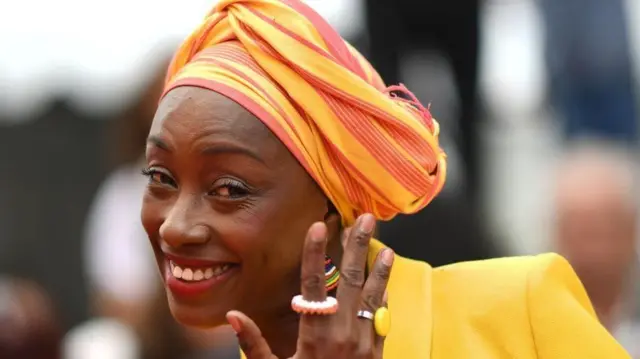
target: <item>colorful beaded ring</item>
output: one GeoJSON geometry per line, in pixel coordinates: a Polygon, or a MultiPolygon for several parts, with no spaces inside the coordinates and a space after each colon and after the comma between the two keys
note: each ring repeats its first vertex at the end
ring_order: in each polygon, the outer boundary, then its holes
{"type": "Polygon", "coordinates": [[[324,301],[311,301],[305,300],[301,295],[297,295],[292,299],[291,306],[294,311],[300,314],[327,315],[336,313],[338,309],[338,303],[336,298],[328,296],[324,301]]]}

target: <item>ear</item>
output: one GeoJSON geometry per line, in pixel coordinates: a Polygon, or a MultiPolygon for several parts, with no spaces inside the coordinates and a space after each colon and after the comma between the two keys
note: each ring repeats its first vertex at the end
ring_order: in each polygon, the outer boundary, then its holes
{"type": "Polygon", "coordinates": [[[324,221],[327,227],[330,240],[339,237],[341,232],[341,219],[340,215],[335,207],[331,202],[327,200],[327,211],[324,217],[324,221]]]}
{"type": "Polygon", "coordinates": [[[326,208],[326,212],[324,218],[325,221],[329,220],[332,216],[336,216],[339,217],[339,214],[336,208],[331,201],[327,200],[326,203],[327,203],[326,208]]]}

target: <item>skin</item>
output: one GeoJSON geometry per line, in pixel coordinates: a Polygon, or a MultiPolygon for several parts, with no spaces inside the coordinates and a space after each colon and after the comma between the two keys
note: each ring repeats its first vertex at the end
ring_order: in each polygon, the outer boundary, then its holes
{"type": "MultiPolygon", "coordinates": [[[[169,305],[174,317],[183,324],[208,328],[230,323],[236,331],[249,358],[291,357],[299,347],[298,336],[313,343],[321,326],[324,338],[329,325],[343,328],[341,340],[344,345],[337,347],[347,357],[372,357],[371,353],[381,353],[381,343],[375,349],[372,339],[373,335],[371,322],[356,319],[355,310],[364,306],[375,311],[381,304],[392,257],[390,249],[384,266],[379,260],[372,270],[377,274],[363,290],[368,243],[376,224],[371,214],[360,220],[345,241],[344,262],[340,234],[340,218],[330,211],[328,199],[289,151],[262,122],[238,104],[215,92],[194,87],[181,87],[171,91],[161,102],[152,124],[146,150],[149,184],[143,200],[142,222],[154,250],[161,273],[165,273],[165,253],[187,257],[234,264],[236,270],[228,279],[196,297],[182,298],[167,290],[169,305]],[[341,264],[342,278],[337,297],[346,313],[330,324],[326,318],[300,318],[290,307],[291,298],[302,291],[306,298],[324,299],[324,251],[341,264]],[[359,356],[351,355],[356,346],[359,356]]],[[[295,357],[310,357],[299,350],[295,357]]],[[[310,351],[315,344],[306,346],[310,351]]]]}

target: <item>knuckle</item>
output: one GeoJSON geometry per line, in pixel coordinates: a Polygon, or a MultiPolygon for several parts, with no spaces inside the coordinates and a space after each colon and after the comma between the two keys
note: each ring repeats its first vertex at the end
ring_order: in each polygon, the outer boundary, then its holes
{"type": "Polygon", "coordinates": [[[376,270],[372,273],[375,279],[381,281],[385,282],[389,280],[390,274],[390,267],[385,265],[379,265],[376,270]]]}
{"type": "Polygon", "coordinates": [[[356,356],[357,358],[368,359],[373,358],[373,352],[370,346],[366,345],[362,344],[364,345],[359,345],[356,351],[356,356]]]}
{"type": "Polygon", "coordinates": [[[300,349],[304,352],[307,353],[321,354],[323,352],[322,348],[326,348],[327,340],[327,336],[324,334],[316,331],[313,335],[300,335],[299,340],[300,349]]]}
{"type": "Polygon", "coordinates": [[[304,275],[302,279],[302,285],[307,288],[317,288],[324,285],[324,277],[319,274],[312,274],[304,275]]]}
{"type": "Polygon", "coordinates": [[[359,269],[347,268],[341,272],[341,282],[351,287],[355,287],[359,288],[363,286],[364,282],[364,272],[359,269]]]}
{"type": "Polygon", "coordinates": [[[316,345],[317,345],[315,341],[308,338],[300,337],[298,345],[299,345],[299,350],[304,353],[314,353],[316,349],[316,345]]]}
{"type": "Polygon", "coordinates": [[[307,245],[306,250],[310,253],[317,253],[324,252],[324,241],[315,239],[313,239],[307,241],[307,245]]]}
{"type": "Polygon", "coordinates": [[[371,236],[371,233],[363,231],[362,229],[359,229],[352,231],[355,241],[356,244],[360,247],[366,247],[368,248],[369,241],[371,236]]]}
{"type": "Polygon", "coordinates": [[[381,307],[381,302],[380,298],[376,295],[372,294],[368,294],[364,296],[363,300],[363,304],[366,309],[372,311],[374,311],[381,307]]]}
{"type": "Polygon", "coordinates": [[[357,350],[358,342],[353,336],[348,335],[346,336],[338,337],[333,341],[332,345],[338,352],[343,353],[352,353],[357,350]]]}

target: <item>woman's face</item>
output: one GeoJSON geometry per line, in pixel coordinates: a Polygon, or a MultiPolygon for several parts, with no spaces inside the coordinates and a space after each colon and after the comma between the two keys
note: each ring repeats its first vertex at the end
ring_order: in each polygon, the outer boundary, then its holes
{"type": "Polygon", "coordinates": [[[169,303],[173,316],[183,324],[206,327],[224,324],[226,312],[233,309],[240,310],[258,320],[288,310],[288,303],[299,287],[299,273],[302,246],[308,227],[314,222],[322,220],[327,212],[327,200],[316,184],[281,142],[255,117],[235,102],[214,92],[194,87],[180,87],[170,92],[161,102],[152,124],[146,149],[148,184],[143,200],[142,221],[155,253],[158,265],[166,286],[169,303]]]}

